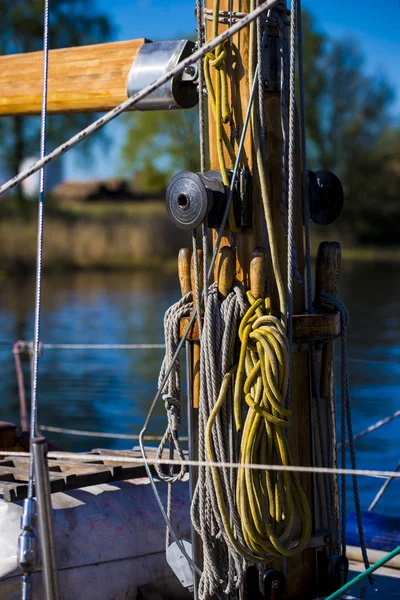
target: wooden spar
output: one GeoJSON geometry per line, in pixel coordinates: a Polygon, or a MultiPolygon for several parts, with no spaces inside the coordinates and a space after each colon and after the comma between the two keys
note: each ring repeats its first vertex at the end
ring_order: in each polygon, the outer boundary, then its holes
{"type": "MultiPolygon", "coordinates": [[[[127,82],[130,69],[137,53],[144,43],[144,39],[49,50],[48,114],[83,112],[103,112],[112,109],[127,98],[127,82]]],[[[28,53],[0,56],[0,116],[40,114],[42,101],[42,86],[43,52],[28,53]]]]}

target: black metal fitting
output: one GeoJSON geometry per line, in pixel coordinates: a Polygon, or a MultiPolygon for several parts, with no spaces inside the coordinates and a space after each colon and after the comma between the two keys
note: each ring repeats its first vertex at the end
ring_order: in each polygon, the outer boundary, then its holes
{"type": "Polygon", "coordinates": [[[247,569],[245,579],[245,596],[247,600],[283,600],[286,583],[285,575],[280,571],[273,569],[259,570],[256,566],[252,566],[247,569]]]}
{"type": "MultiPolygon", "coordinates": [[[[217,171],[210,171],[204,174],[187,172],[186,171],[175,175],[169,184],[166,193],[166,203],[168,213],[173,223],[178,227],[185,230],[192,230],[199,226],[207,215],[208,227],[217,229],[221,226],[229,194],[229,190],[222,181],[221,173],[217,171]]],[[[232,202],[236,228],[251,226],[251,206],[250,173],[246,170],[240,170],[235,182],[232,202]]],[[[228,171],[229,177],[232,178],[232,171],[228,171]]]]}
{"type": "Polygon", "coordinates": [[[328,225],[334,222],[340,214],[343,207],[344,199],[344,194],[342,185],[339,179],[334,173],[325,170],[321,170],[317,172],[307,171],[308,179],[308,192],[310,211],[310,216],[313,222],[319,225],[328,225]]]}
{"type": "Polygon", "coordinates": [[[348,574],[349,568],[349,561],[345,555],[333,555],[332,559],[333,573],[333,585],[332,592],[337,590],[341,588],[347,581],[348,574]]]}

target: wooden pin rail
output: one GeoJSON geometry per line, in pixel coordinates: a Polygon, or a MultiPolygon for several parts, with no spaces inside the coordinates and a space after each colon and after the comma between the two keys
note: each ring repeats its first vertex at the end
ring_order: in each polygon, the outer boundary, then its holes
{"type": "MultiPolygon", "coordinates": [[[[49,54],[48,93],[48,114],[83,112],[102,112],[110,110],[127,99],[127,83],[129,71],[138,52],[146,39],[134,40],[51,50],[49,54]]],[[[43,52],[28,53],[0,56],[0,116],[25,115],[33,115],[40,114],[42,101],[42,88],[43,52]]]]}
{"type": "MultiPolygon", "coordinates": [[[[313,314],[303,314],[293,315],[293,342],[296,344],[305,344],[311,341],[322,343],[335,339],[340,336],[340,317],[339,313],[332,313],[322,312],[313,314]]],[[[199,338],[197,321],[192,327],[186,339],[197,341],[199,338]]],[[[182,317],[180,324],[180,335],[183,336],[189,321],[189,317],[182,317]]]]}

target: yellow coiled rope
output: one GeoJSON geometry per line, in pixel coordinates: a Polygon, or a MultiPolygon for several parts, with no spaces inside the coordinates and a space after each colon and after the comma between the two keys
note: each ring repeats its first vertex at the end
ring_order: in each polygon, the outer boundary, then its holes
{"type": "MultiPolygon", "coordinates": [[[[217,152],[223,184],[229,188],[229,180],[225,158],[224,147],[228,153],[231,163],[230,167],[232,168],[235,161],[235,154],[230,140],[225,130],[224,125],[230,122],[231,116],[231,108],[229,103],[228,90],[228,80],[226,66],[226,48],[224,44],[220,44],[214,50],[206,54],[204,60],[204,73],[207,90],[215,122],[217,152]],[[211,71],[212,67],[214,70],[214,85],[212,78],[211,71]]],[[[213,13],[213,38],[218,35],[218,30],[219,0],[214,0],[213,13]]],[[[229,226],[232,231],[238,231],[234,217],[233,206],[231,205],[229,216],[229,226]]]]}
{"type": "MultiPolygon", "coordinates": [[[[287,466],[292,463],[285,430],[289,425],[290,411],[283,406],[288,384],[288,346],[284,328],[280,320],[269,313],[269,301],[264,299],[255,300],[249,291],[247,296],[251,306],[243,318],[239,330],[241,345],[239,364],[225,375],[218,399],[208,421],[206,431],[206,447],[207,457],[211,462],[215,461],[212,440],[212,429],[217,415],[225,402],[231,381],[235,376],[235,420],[237,431],[242,433],[239,463],[252,464],[280,464],[287,466]],[[244,425],[242,419],[242,396],[249,407],[244,425]]],[[[250,562],[264,562],[266,553],[281,557],[291,557],[302,551],[307,545],[311,532],[311,513],[297,473],[259,471],[255,469],[239,468],[236,495],[236,499],[246,547],[239,544],[232,529],[221,486],[218,468],[212,467],[212,473],[219,509],[227,536],[232,547],[250,562]],[[301,536],[293,543],[293,533],[295,522],[295,513],[299,515],[301,523],[301,536]]]]}
{"type": "MultiPolygon", "coordinates": [[[[278,318],[270,314],[268,298],[256,300],[248,291],[250,306],[241,323],[239,330],[241,345],[239,364],[235,384],[235,420],[237,431],[243,431],[239,463],[260,464],[281,464],[286,467],[292,462],[285,429],[290,425],[289,419],[291,412],[284,406],[289,377],[289,348],[283,324],[278,318]],[[248,408],[247,415],[243,426],[241,413],[243,395],[248,408]],[[244,374],[246,378],[242,389],[244,374]]],[[[268,553],[286,557],[293,556],[305,548],[311,533],[311,516],[308,503],[300,484],[298,475],[290,472],[265,472],[239,468],[236,497],[244,537],[249,548],[256,553],[268,553]],[[301,536],[293,545],[293,532],[295,521],[295,506],[301,521],[301,536]]]]}

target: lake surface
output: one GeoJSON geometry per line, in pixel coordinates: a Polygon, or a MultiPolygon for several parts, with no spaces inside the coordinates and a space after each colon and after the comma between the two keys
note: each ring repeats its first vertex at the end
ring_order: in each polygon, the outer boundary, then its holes
{"type": "MultiPolygon", "coordinates": [[[[138,434],[156,390],[157,377],[163,354],[161,349],[141,350],[45,349],[39,364],[39,422],[43,425],[107,432],[138,434]]],[[[43,282],[41,337],[43,343],[60,344],[112,344],[163,343],[163,315],[168,306],[180,297],[177,276],[151,272],[84,272],[45,274],[43,282]]],[[[390,415],[400,408],[400,264],[353,263],[345,265],[342,275],[340,296],[351,314],[348,335],[350,361],[351,393],[354,434],[380,419],[390,415]]],[[[32,340],[35,279],[26,278],[3,278],[0,282],[0,377],[1,419],[19,423],[19,405],[12,348],[15,340],[32,340]]],[[[400,418],[356,443],[359,468],[394,469],[400,459],[399,450],[400,418]]],[[[65,450],[88,450],[94,447],[111,448],[130,448],[136,441],[102,439],[47,433],[49,441],[65,450]]],[[[400,491],[399,480],[393,482],[378,506],[378,511],[397,514],[396,500],[400,491]]],[[[362,507],[366,509],[383,481],[360,477],[362,507]]],[[[165,426],[164,406],[160,403],[151,422],[149,434],[161,434],[165,426]]],[[[24,363],[25,379],[29,383],[29,364],[24,363]]],[[[348,480],[349,510],[353,508],[348,480]]],[[[184,421],[181,434],[186,434],[184,421]]]]}

